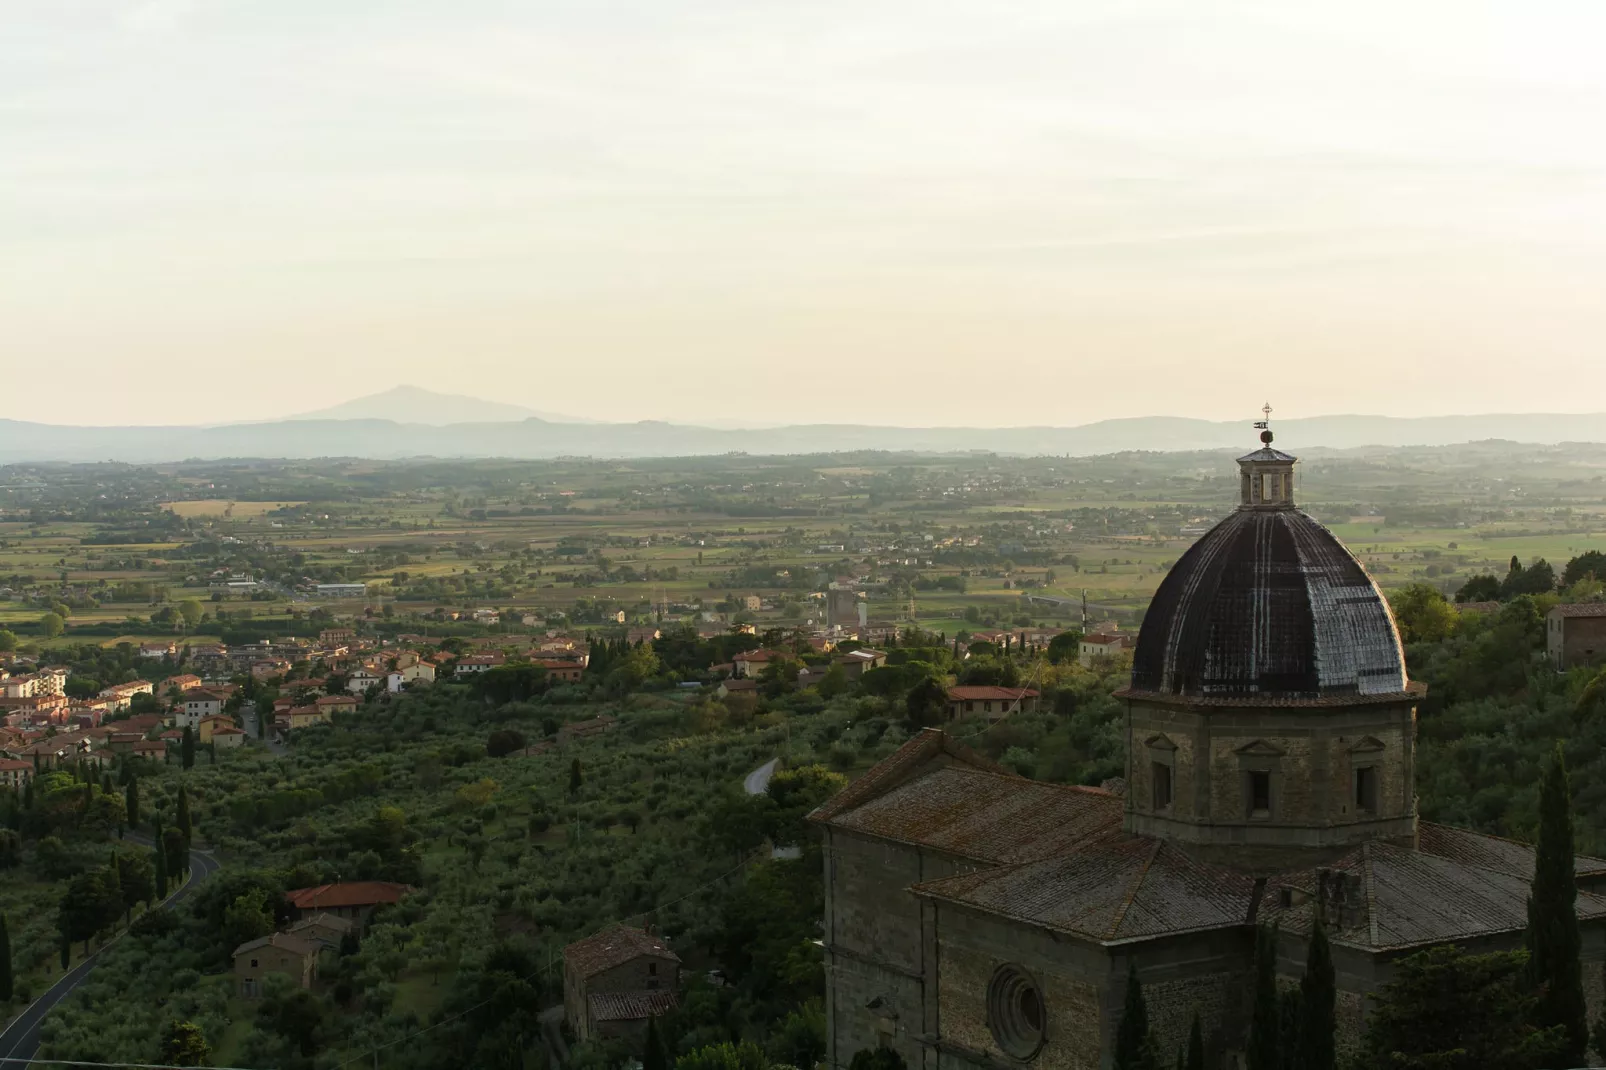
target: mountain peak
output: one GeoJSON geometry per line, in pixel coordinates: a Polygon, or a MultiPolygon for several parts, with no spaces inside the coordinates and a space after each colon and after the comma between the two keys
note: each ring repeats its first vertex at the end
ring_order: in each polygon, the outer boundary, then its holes
{"type": "Polygon", "coordinates": [[[462,423],[506,423],[534,419],[555,423],[592,423],[596,421],[536,410],[517,405],[490,401],[466,395],[441,393],[410,384],[401,384],[386,390],[290,417],[296,420],[353,420],[378,419],[406,423],[440,426],[462,423]]]}

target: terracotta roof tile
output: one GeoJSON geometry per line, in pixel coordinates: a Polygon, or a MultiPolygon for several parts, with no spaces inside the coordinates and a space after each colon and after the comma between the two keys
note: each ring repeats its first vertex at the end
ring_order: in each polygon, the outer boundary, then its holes
{"type": "Polygon", "coordinates": [[[582,979],[590,977],[641,956],[652,956],[680,962],[679,958],[662,939],[638,929],[622,926],[617,926],[567,945],[563,950],[566,965],[572,965],[582,979]]]}
{"type": "Polygon", "coordinates": [[[395,903],[413,888],[403,884],[380,881],[363,881],[332,884],[294,890],[286,893],[286,898],[298,909],[355,907],[395,903]]]}
{"type": "Polygon", "coordinates": [[[1009,916],[1055,930],[1075,933],[1106,942],[1148,938],[1163,934],[1242,925],[1248,921],[1254,898],[1253,878],[1202,864],[1174,845],[1145,837],[1114,834],[1088,841],[1068,854],[1037,862],[980,871],[916,885],[913,893],[1009,916]]]}
{"type": "Polygon", "coordinates": [[[661,1015],[675,1008],[678,1004],[675,992],[666,990],[600,993],[589,995],[590,1016],[596,1021],[637,1021],[661,1015]]]}

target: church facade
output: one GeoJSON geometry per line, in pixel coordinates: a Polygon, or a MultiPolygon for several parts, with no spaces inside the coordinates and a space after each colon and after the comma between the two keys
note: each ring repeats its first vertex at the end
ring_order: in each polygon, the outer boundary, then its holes
{"type": "MultiPolygon", "coordinates": [[[[1418,820],[1415,789],[1415,710],[1424,690],[1409,681],[1389,606],[1357,560],[1325,528],[1293,505],[1293,457],[1274,449],[1268,432],[1260,449],[1240,459],[1240,506],[1184,554],[1157,592],[1140,632],[1126,704],[1127,765],[1123,791],[1048,784],[1013,775],[939,731],[925,730],[811,815],[824,837],[829,1062],[843,1068],[861,1048],[891,1047],[912,1070],[1035,1067],[1051,1070],[1109,1068],[1129,970],[1136,969],[1163,1050],[1180,1048],[1197,1013],[1220,1066],[1240,1066],[1251,1006],[1254,933],[1261,924],[1279,926],[1279,980],[1297,984],[1312,920],[1320,910],[1334,948],[1341,1046],[1355,1043],[1364,1028],[1367,995],[1389,980],[1392,961],[1425,947],[1454,942],[1474,951],[1521,947],[1534,853],[1524,844],[1418,820]]],[[[1606,860],[1577,859],[1589,1015],[1600,1012],[1606,947],[1606,860]]]]}

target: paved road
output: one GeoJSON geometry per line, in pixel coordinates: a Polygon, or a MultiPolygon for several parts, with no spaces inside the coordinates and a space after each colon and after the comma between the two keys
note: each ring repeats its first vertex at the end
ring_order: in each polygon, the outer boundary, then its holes
{"type": "Polygon", "coordinates": [[[752,795],[764,794],[767,790],[769,782],[776,770],[780,759],[775,758],[749,773],[744,780],[744,788],[747,794],[752,795]]]}
{"type": "Polygon", "coordinates": [[[244,729],[250,739],[265,743],[271,752],[277,755],[282,755],[288,753],[288,748],[283,744],[275,741],[271,736],[263,737],[259,730],[258,719],[259,715],[252,706],[248,705],[241,709],[244,729]]]}
{"type": "MultiPolygon", "coordinates": [[[[35,1058],[40,1042],[40,1025],[50,1011],[84,981],[96,964],[101,953],[119,938],[121,934],[95,950],[59,980],[31,1005],[0,1034],[0,1058],[23,1061],[35,1058]]],[[[169,898],[166,905],[170,906],[187,898],[200,883],[218,868],[218,862],[208,854],[191,849],[191,872],[185,884],[169,898]]],[[[131,835],[129,839],[139,843],[139,838],[131,835]]],[[[149,846],[150,840],[144,837],[144,843],[149,846]]]]}

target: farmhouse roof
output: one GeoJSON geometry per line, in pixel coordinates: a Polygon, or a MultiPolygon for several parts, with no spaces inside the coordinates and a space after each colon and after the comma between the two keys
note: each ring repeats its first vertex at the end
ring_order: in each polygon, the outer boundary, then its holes
{"type": "Polygon", "coordinates": [[[277,932],[239,945],[233,952],[233,957],[237,957],[252,950],[270,945],[303,956],[317,955],[319,949],[317,945],[285,932],[277,932]]]}
{"type": "Polygon", "coordinates": [[[588,998],[593,1021],[637,1021],[656,1017],[674,1009],[678,1002],[674,992],[666,990],[636,991],[591,994],[588,998]]]}
{"type": "Polygon", "coordinates": [[[1023,698],[1035,698],[1039,696],[1037,689],[1025,688],[1014,688],[998,686],[963,685],[949,688],[946,694],[951,701],[1015,700],[1023,698]]]}
{"type": "Polygon", "coordinates": [[[323,885],[290,891],[285,896],[293,906],[299,909],[356,907],[397,903],[403,895],[413,890],[410,886],[393,882],[377,881],[358,881],[323,885]]]}
{"type": "Polygon", "coordinates": [[[573,967],[579,977],[583,979],[643,956],[655,957],[680,962],[679,958],[661,938],[642,930],[625,926],[616,926],[568,945],[562,950],[566,965],[573,967]]]}
{"type": "Polygon", "coordinates": [[[1579,618],[1606,617],[1606,602],[1592,602],[1590,603],[1560,604],[1553,607],[1550,612],[1554,615],[1565,618],[1579,618]]]}

